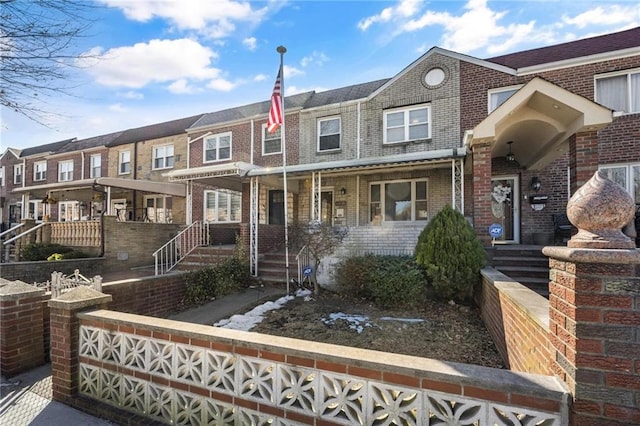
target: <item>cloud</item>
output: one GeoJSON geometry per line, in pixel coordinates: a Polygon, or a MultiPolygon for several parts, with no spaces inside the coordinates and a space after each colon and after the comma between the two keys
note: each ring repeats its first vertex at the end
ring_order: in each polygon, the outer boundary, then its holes
{"type": "Polygon", "coordinates": [[[111,111],[120,113],[125,112],[127,111],[127,107],[126,109],[122,104],[118,103],[117,104],[113,104],[108,106],[108,109],[111,111]]]}
{"type": "Polygon", "coordinates": [[[105,52],[98,48],[93,49],[93,53],[98,54],[100,59],[81,62],[86,71],[93,76],[98,83],[104,86],[133,88],[137,89],[153,83],[170,83],[169,90],[188,90],[187,80],[192,83],[198,81],[216,80],[220,78],[220,70],[211,66],[211,61],[217,57],[216,53],[207,47],[201,45],[197,42],[189,39],[161,40],[156,39],[145,43],[138,43],[132,46],[112,48],[105,52]]]}
{"type": "Polygon", "coordinates": [[[288,65],[284,65],[284,77],[287,78],[295,77],[296,76],[305,74],[304,71],[298,69],[294,67],[288,65]]]}
{"type": "Polygon", "coordinates": [[[259,74],[254,77],[254,81],[258,82],[266,80],[268,77],[267,75],[263,74],[259,74]]]}
{"type": "Polygon", "coordinates": [[[237,22],[250,23],[258,23],[263,20],[268,10],[267,6],[255,10],[250,1],[218,0],[214,1],[206,0],[178,0],[144,1],[100,0],[108,6],[121,9],[128,19],[141,22],[147,22],[155,18],[159,18],[169,21],[173,27],[181,31],[196,31],[200,34],[214,38],[223,38],[235,31],[237,22]]]}
{"type": "Polygon", "coordinates": [[[232,90],[232,89],[236,87],[236,84],[221,78],[210,80],[206,87],[219,91],[223,91],[227,92],[232,90]]]}
{"type": "Polygon", "coordinates": [[[122,97],[126,99],[136,100],[140,100],[144,99],[144,95],[142,93],[134,91],[129,91],[125,92],[122,92],[117,94],[117,96],[122,97]]]}
{"type": "Polygon", "coordinates": [[[189,84],[188,80],[184,79],[178,79],[166,87],[171,93],[176,94],[192,94],[197,93],[203,91],[194,85],[189,84]]]}
{"type": "Polygon", "coordinates": [[[242,43],[248,50],[253,51],[256,49],[256,43],[257,41],[255,37],[248,37],[250,38],[245,38],[242,42],[242,43]]]}
{"type": "Polygon", "coordinates": [[[579,14],[574,17],[569,17],[563,14],[562,22],[568,25],[573,25],[580,29],[593,25],[601,26],[614,25],[637,25],[640,15],[639,5],[635,4],[626,8],[619,5],[608,5],[606,9],[599,6],[595,8],[579,14]]]}
{"type": "Polygon", "coordinates": [[[315,65],[321,66],[329,60],[328,56],[322,52],[314,51],[311,55],[304,57],[300,62],[301,67],[306,67],[312,64],[317,64],[315,65]]]}
{"type": "Polygon", "coordinates": [[[399,19],[405,19],[414,15],[419,10],[423,3],[423,0],[401,0],[396,6],[383,9],[379,14],[365,18],[358,23],[357,26],[360,30],[365,31],[369,29],[373,24],[384,23],[399,19]]]}

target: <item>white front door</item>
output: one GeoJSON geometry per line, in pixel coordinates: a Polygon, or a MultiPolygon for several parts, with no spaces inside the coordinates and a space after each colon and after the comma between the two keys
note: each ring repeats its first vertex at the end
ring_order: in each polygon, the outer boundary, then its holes
{"type": "Polygon", "coordinates": [[[520,214],[519,177],[515,175],[513,176],[500,176],[492,178],[492,187],[491,206],[493,223],[497,223],[501,225],[503,229],[502,237],[494,239],[496,243],[511,243],[518,244],[520,241],[520,214]]]}

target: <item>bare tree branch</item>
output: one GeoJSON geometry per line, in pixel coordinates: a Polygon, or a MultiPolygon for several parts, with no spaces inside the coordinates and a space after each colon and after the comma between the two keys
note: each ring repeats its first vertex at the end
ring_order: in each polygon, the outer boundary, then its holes
{"type": "Polygon", "coordinates": [[[44,125],[43,118],[48,115],[55,114],[55,108],[50,108],[45,99],[58,95],[70,95],[70,90],[74,87],[69,77],[71,69],[79,67],[79,60],[91,58],[92,54],[82,53],[75,43],[81,38],[87,35],[92,23],[88,16],[88,12],[97,8],[92,2],[80,0],[0,0],[0,104],[44,125]]]}

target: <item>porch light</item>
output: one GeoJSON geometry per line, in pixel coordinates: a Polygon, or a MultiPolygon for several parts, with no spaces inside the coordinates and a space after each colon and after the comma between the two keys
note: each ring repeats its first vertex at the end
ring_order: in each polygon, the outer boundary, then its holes
{"type": "Polygon", "coordinates": [[[342,195],[346,195],[346,188],[344,187],[342,187],[340,191],[341,196],[342,195]]]}
{"type": "Polygon", "coordinates": [[[533,191],[538,192],[541,188],[541,182],[539,178],[537,177],[533,177],[531,180],[530,187],[533,191]]]}
{"type": "Polygon", "coordinates": [[[506,143],[509,145],[509,151],[506,155],[505,158],[508,162],[511,162],[515,161],[515,156],[512,152],[511,147],[511,143],[512,145],[513,141],[510,141],[506,143]]]}

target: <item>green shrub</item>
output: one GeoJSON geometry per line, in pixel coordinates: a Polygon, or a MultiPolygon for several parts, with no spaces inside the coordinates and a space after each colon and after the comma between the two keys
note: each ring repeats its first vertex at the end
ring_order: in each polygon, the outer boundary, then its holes
{"type": "Polygon", "coordinates": [[[251,278],[248,264],[244,260],[234,256],[229,258],[218,264],[187,273],[185,278],[186,284],[186,288],[183,303],[188,305],[204,303],[216,297],[221,297],[236,292],[245,287],[250,283],[251,278]]]}
{"type": "Polygon", "coordinates": [[[444,298],[451,299],[465,300],[472,296],[473,288],[480,282],[480,270],[486,263],[486,253],[474,230],[461,213],[447,205],[428,223],[420,235],[415,250],[416,261],[425,268],[426,274],[437,295],[444,298]]]}
{"type": "Polygon", "coordinates": [[[338,291],[342,295],[354,298],[370,300],[379,306],[387,308],[417,307],[424,300],[426,283],[423,271],[410,256],[380,256],[368,254],[366,255],[347,258],[339,263],[334,274],[338,291]]]}
{"type": "Polygon", "coordinates": [[[57,244],[49,243],[35,243],[22,247],[20,254],[20,259],[24,261],[37,261],[48,260],[52,255],[56,254],[61,255],[55,260],[64,259],[83,258],[90,257],[90,255],[81,251],[57,244]]]}

